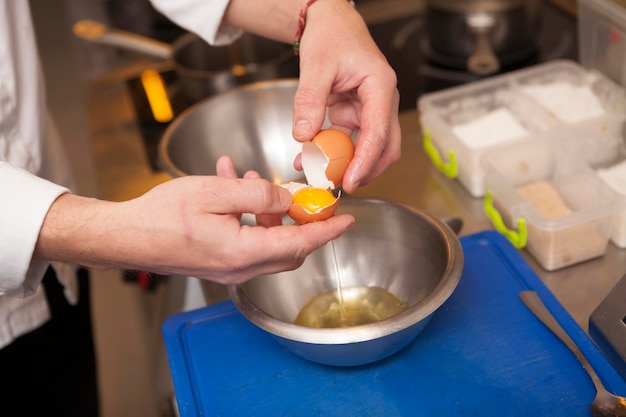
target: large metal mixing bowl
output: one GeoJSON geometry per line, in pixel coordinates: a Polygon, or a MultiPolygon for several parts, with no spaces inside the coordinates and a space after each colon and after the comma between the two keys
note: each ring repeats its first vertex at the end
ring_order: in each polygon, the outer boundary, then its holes
{"type": "Polygon", "coordinates": [[[263,177],[277,184],[303,179],[303,174],[293,168],[293,161],[303,146],[292,137],[293,109],[293,102],[298,83],[298,79],[284,79],[259,82],[239,87],[198,102],[176,118],[167,129],[160,144],[159,154],[163,167],[171,176],[178,177],[188,175],[214,175],[216,162],[220,156],[227,155],[231,157],[240,176],[249,170],[256,170],[263,177]]]}
{"type": "Polygon", "coordinates": [[[342,197],[338,212],[351,213],[356,219],[356,224],[334,242],[339,271],[343,287],[358,286],[377,286],[385,289],[409,305],[408,310],[382,321],[346,328],[313,328],[292,324],[301,309],[315,296],[336,288],[336,274],[331,244],[312,253],[298,270],[258,277],[243,284],[229,287],[230,297],[241,313],[253,323],[273,335],[283,345],[296,354],[312,361],[328,365],[349,366],[371,363],[390,356],[410,343],[425,327],[435,312],[452,294],[460,279],[464,262],[462,249],[455,233],[443,222],[425,213],[383,200],[342,197]]]}

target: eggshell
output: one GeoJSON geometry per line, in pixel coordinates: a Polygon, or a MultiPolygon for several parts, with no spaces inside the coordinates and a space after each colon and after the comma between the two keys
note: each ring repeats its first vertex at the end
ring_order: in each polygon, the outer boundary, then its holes
{"type": "MultiPolygon", "coordinates": [[[[322,208],[316,212],[311,212],[300,205],[296,203],[292,203],[287,214],[295,221],[301,224],[311,223],[312,222],[325,220],[331,217],[335,214],[339,201],[339,196],[334,201],[334,202],[322,208]]],[[[314,188],[309,185],[295,182],[291,182],[283,186],[294,196],[299,191],[305,188],[314,188]]]]}
{"type": "Polygon", "coordinates": [[[334,215],[338,206],[339,198],[336,198],[333,203],[323,208],[319,211],[315,213],[310,212],[303,207],[297,204],[293,203],[290,207],[288,211],[288,215],[295,221],[301,224],[304,224],[313,222],[326,220],[334,215]]]}
{"type": "Polygon", "coordinates": [[[341,131],[334,129],[326,129],[320,131],[311,141],[303,144],[302,155],[302,162],[303,168],[308,184],[316,188],[331,189],[337,188],[342,182],[344,174],[354,155],[355,150],[354,145],[350,136],[341,131]]]}

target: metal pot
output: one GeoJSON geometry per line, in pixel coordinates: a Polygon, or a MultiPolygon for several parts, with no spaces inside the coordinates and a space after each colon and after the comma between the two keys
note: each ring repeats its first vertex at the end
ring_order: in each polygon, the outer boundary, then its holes
{"type": "Polygon", "coordinates": [[[306,359],[319,363],[338,366],[353,366],[375,362],[398,352],[416,338],[427,325],[436,312],[455,290],[460,280],[464,263],[463,251],[456,235],[445,223],[423,212],[384,200],[344,197],[337,212],[352,214],[357,221],[353,227],[334,241],[335,254],[329,244],[310,254],[301,267],[293,271],[261,276],[242,284],[230,287],[229,292],[234,303],[247,319],[273,336],[290,351],[306,359]],[[309,300],[322,293],[336,288],[337,267],[339,271],[343,287],[381,287],[407,303],[408,309],[387,319],[357,326],[336,328],[314,328],[293,324],[294,319],[309,300]]]}
{"type": "Polygon", "coordinates": [[[498,72],[502,66],[516,62],[529,57],[536,53],[536,35],[540,26],[542,0],[427,0],[427,31],[429,39],[429,57],[441,64],[453,67],[466,68],[469,72],[481,75],[486,75],[498,72]]]}
{"type": "Polygon", "coordinates": [[[237,86],[258,81],[281,78],[298,77],[298,61],[289,45],[246,33],[230,45],[222,46],[212,46],[194,34],[188,33],[181,36],[172,45],[129,32],[109,27],[98,22],[83,20],[74,24],[74,33],[81,38],[97,43],[111,45],[135,51],[160,59],[173,61],[175,71],[185,96],[192,104],[207,97],[233,88],[237,86]]]}

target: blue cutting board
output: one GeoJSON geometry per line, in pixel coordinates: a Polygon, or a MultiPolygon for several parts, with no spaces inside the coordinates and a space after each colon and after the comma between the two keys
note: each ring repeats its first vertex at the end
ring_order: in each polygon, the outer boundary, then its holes
{"type": "Polygon", "coordinates": [[[460,284],[449,300],[438,310],[425,330],[405,349],[385,360],[361,367],[339,368],[309,362],[287,351],[268,334],[254,326],[238,312],[230,301],[173,316],[164,323],[163,332],[181,417],[204,416],[471,416],[590,416],[588,407],[595,393],[592,383],[574,355],[526,309],[517,296],[521,290],[534,289],[574,340],[579,344],[610,390],[626,396],[626,383],[611,366],[585,333],[566,312],[514,248],[499,233],[488,231],[461,238],[465,256],[465,268],[460,284]]]}

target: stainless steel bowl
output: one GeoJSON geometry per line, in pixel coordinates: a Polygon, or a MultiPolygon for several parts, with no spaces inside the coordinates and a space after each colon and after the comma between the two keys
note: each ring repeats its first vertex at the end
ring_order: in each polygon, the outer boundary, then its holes
{"type": "Polygon", "coordinates": [[[464,262],[462,249],[455,233],[443,222],[425,213],[383,200],[343,197],[338,210],[356,216],[356,225],[335,241],[337,262],[343,286],[376,286],[384,288],[409,305],[407,310],[382,321],[346,328],[312,328],[292,324],[299,312],[313,297],[336,287],[335,265],[330,245],[322,248],[310,255],[298,270],[258,277],[246,283],[228,288],[231,299],[246,318],[275,337],[277,341],[294,353],[309,360],[327,365],[350,366],[372,363],[392,355],[410,343],[425,327],[435,312],[452,294],[460,279],[464,262]]]}
{"type": "Polygon", "coordinates": [[[240,176],[249,170],[256,170],[263,177],[277,184],[303,179],[303,173],[293,168],[293,161],[303,146],[292,137],[293,109],[293,102],[298,83],[298,79],[284,79],[259,82],[239,87],[198,102],[176,118],[167,129],[160,144],[159,153],[161,164],[170,175],[177,177],[188,175],[214,175],[216,162],[220,156],[227,155],[231,157],[240,176]]]}

